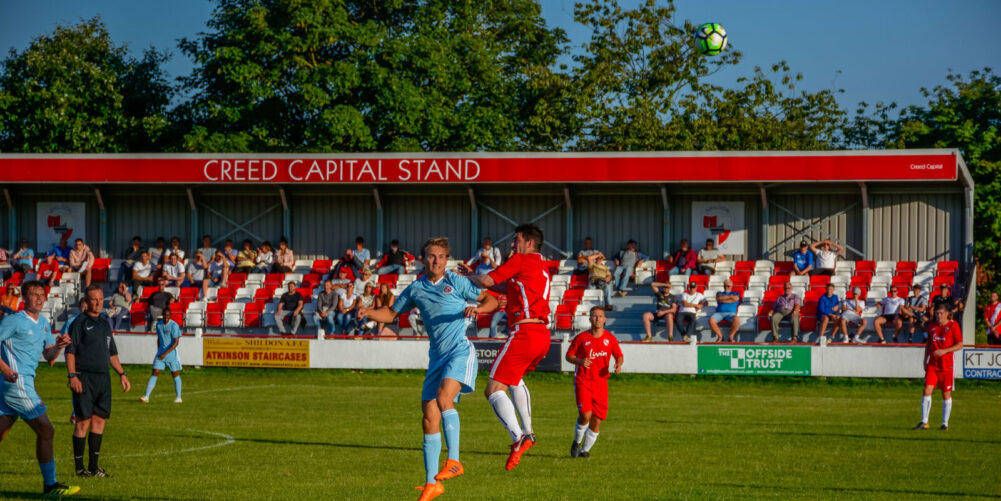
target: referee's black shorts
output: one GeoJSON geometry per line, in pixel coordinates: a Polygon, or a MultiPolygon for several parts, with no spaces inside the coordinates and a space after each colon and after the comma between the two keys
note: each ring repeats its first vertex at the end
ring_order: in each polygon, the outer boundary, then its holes
{"type": "Polygon", "coordinates": [[[73,393],[73,406],[76,417],[81,420],[90,419],[94,414],[105,419],[110,417],[112,398],[112,390],[109,372],[97,373],[80,372],[78,377],[82,385],[82,393],[73,393]]]}

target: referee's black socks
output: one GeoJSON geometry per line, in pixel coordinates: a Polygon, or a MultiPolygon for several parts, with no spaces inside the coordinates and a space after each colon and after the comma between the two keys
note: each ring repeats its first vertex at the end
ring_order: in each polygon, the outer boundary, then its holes
{"type": "Polygon", "coordinates": [[[102,438],[103,438],[103,434],[99,434],[91,432],[88,437],[89,447],[89,469],[92,473],[98,469],[98,462],[102,438]]]}
{"type": "Polygon", "coordinates": [[[85,450],[86,438],[73,436],[73,451],[74,455],[75,467],[76,471],[84,469],[83,458],[85,450]]]}

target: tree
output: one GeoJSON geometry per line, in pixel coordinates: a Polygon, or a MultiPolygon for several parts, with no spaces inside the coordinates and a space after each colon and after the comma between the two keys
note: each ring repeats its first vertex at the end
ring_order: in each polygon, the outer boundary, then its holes
{"type": "Polygon", "coordinates": [[[567,78],[552,71],[566,41],[563,31],[547,28],[535,1],[455,2],[442,0],[365,2],[348,0],[256,1],[220,0],[208,25],[213,31],[181,42],[181,49],[197,63],[193,74],[184,79],[184,87],[194,98],[179,109],[185,129],[183,149],[194,151],[451,151],[535,149],[560,149],[571,134],[561,101],[570,93],[567,78]]]}
{"type": "Polygon", "coordinates": [[[169,124],[166,112],[173,91],[161,66],[168,56],[153,49],[147,50],[139,61],[130,57],[125,47],[114,45],[102,21],[95,17],[70,27],[58,26],[51,34],[39,36],[22,52],[11,50],[0,71],[0,150],[24,152],[98,152],[153,151],[160,149],[159,138],[169,124]]]}

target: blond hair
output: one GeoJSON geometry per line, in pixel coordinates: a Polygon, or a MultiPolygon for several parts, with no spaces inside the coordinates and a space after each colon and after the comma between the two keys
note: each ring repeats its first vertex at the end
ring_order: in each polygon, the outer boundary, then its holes
{"type": "Polygon", "coordinates": [[[422,254],[427,257],[428,249],[432,246],[438,246],[443,248],[446,252],[446,256],[450,257],[450,251],[449,242],[447,237],[439,237],[435,238],[432,238],[426,241],[422,248],[422,254]]]}

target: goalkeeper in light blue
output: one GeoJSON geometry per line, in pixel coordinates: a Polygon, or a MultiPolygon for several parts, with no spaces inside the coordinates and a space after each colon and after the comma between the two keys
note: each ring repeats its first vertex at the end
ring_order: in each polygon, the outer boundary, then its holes
{"type": "Polygon", "coordinates": [[[162,370],[169,369],[173,378],[175,393],[175,403],[181,403],[182,384],[180,374],[182,367],[176,350],[179,344],[181,333],[179,325],[171,319],[171,312],[168,307],[163,310],[162,318],[156,322],[156,328],[158,347],[152,366],[152,374],[147,384],[145,395],[139,398],[141,402],[148,403],[151,394],[156,386],[158,377],[162,370]]]}

